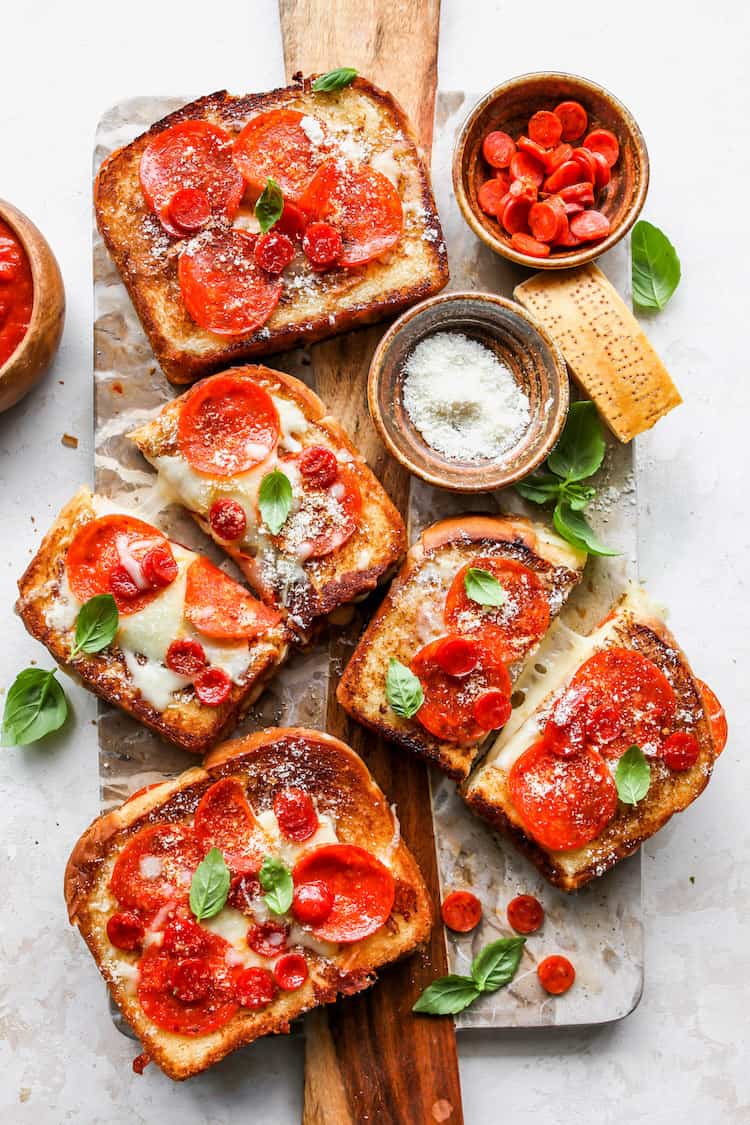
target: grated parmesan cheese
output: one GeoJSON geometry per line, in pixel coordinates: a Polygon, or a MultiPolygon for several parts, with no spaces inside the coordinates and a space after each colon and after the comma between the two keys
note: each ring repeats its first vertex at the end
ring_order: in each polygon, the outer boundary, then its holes
{"type": "Polygon", "coordinates": [[[428,445],[451,460],[475,461],[498,458],[515,445],[530,423],[529,399],[515,381],[512,373],[488,347],[458,332],[438,332],[420,341],[408,357],[404,370],[403,399],[407,414],[428,445]]]}

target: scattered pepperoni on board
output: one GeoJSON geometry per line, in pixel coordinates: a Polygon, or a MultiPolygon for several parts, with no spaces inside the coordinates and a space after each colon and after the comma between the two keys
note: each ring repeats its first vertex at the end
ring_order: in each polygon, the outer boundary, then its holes
{"type": "Polygon", "coordinates": [[[454,932],[467,933],[474,929],[480,922],[482,915],[482,905],[477,896],[467,891],[454,891],[447,895],[441,904],[441,916],[445,925],[454,932]]]}
{"type": "Polygon", "coordinates": [[[551,995],[561,995],[569,990],[575,980],[575,968],[568,959],[560,955],[552,955],[540,962],[537,968],[538,978],[543,988],[551,995]]]}
{"type": "Polygon", "coordinates": [[[513,248],[530,257],[546,258],[556,249],[566,249],[603,240],[610,232],[609,218],[595,207],[597,191],[604,189],[610,181],[612,168],[619,158],[619,142],[613,133],[603,128],[594,128],[580,141],[589,125],[587,112],[579,102],[563,101],[552,110],[540,109],[528,121],[528,134],[514,138],[502,130],[494,130],[485,135],[482,144],[482,154],[490,175],[477,188],[477,201],[481,211],[497,220],[509,235],[513,248]],[[566,199],[562,192],[576,188],[576,197],[566,199]]]}
{"type": "Polygon", "coordinates": [[[544,920],[544,909],[536,897],[526,894],[515,896],[507,906],[506,913],[509,925],[519,934],[529,934],[534,933],[540,929],[544,920]]]}

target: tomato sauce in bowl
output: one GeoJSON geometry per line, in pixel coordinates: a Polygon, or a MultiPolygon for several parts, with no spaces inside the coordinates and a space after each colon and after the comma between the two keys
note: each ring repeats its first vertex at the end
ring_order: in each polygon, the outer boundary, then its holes
{"type": "Polygon", "coordinates": [[[26,335],[31,320],[33,305],[33,282],[30,262],[22,243],[12,228],[0,218],[0,369],[11,358],[26,335]]]}

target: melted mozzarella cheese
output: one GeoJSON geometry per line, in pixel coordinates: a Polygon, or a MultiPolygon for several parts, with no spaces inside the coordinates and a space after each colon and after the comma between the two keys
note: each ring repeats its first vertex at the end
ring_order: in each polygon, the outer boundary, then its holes
{"type": "Polygon", "coordinates": [[[277,819],[272,809],[267,809],[256,817],[261,826],[273,842],[274,852],[279,854],[283,860],[288,866],[293,867],[300,855],[309,849],[325,844],[337,843],[338,839],[333,819],[327,814],[318,812],[319,827],[313,836],[299,844],[285,838],[280,831],[277,819]]]}
{"type": "Polygon", "coordinates": [[[68,582],[67,572],[64,568],[59,585],[59,590],[56,595],[44,609],[45,619],[48,627],[59,632],[66,632],[74,626],[81,604],[73,595],[68,582]]]}

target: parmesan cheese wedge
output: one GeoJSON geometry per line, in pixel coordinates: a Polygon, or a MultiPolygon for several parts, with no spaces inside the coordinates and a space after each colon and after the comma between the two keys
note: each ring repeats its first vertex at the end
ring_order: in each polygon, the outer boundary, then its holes
{"type": "Polygon", "coordinates": [[[679,392],[632,313],[603,273],[592,263],[572,270],[539,273],[515,288],[514,296],[543,326],[561,349],[573,376],[597,407],[602,418],[617,438],[624,442],[649,429],[662,417],[682,402],[679,392]]]}

